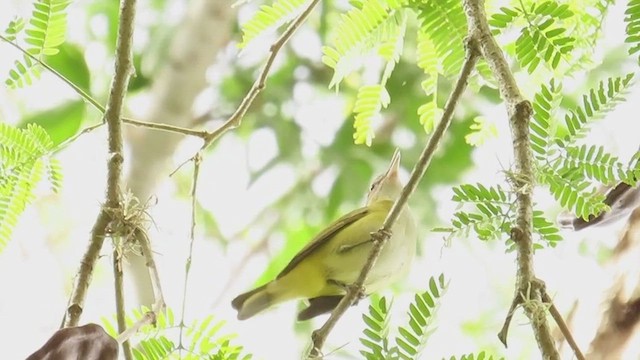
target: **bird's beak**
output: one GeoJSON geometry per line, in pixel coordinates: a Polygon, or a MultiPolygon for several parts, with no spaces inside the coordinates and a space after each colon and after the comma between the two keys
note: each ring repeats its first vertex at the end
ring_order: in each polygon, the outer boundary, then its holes
{"type": "Polygon", "coordinates": [[[400,165],[401,156],[399,148],[396,148],[394,153],[389,167],[385,175],[386,178],[398,177],[400,165]]]}

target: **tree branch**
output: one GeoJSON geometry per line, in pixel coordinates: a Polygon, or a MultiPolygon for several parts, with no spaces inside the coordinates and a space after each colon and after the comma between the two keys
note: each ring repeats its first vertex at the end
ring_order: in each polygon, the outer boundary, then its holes
{"type": "MultiPolygon", "coordinates": [[[[123,265],[122,259],[124,255],[124,250],[123,241],[119,241],[118,243],[114,243],[113,257],[114,284],[116,309],[116,317],[118,329],[118,332],[121,333],[125,331],[127,327],[126,322],[125,302],[124,293],[124,276],[122,267],[123,265]]],[[[133,360],[133,356],[129,340],[122,343],[123,354],[126,360],[133,360]]]]}
{"type": "Polygon", "coordinates": [[[136,227],[134,231],[134,237],[141,248],[142,253],[145,258],[147,267],[151,281],[154,301],[151,311],[147,311],[143,316],[143,317],[127,329],[119,329],[120,333],[117,338],[118,344],[123,344],[127,341],[143,326],[148,324],[155,323],[158,314],[164,311],[166,305],[161,287],[159,274],[153,256],[151,245],[148,236],[142,227],[136,227]]]}
{"type": "Polygon", "coordinates": [[[409,180],[398,199],[394,203],[387,216],[381,229],[371,235],[371,239],[375,242],[366,262],[355,283],[350,286],[348,291],[334,310],[324,325],[312,333],[312,347],[308,359],[316,359],[322,357],[322,348],[328,335],[345,312],[354,302],[360,294],[364,293],[363,285],[370,271],[373,267],[385,244],[391,236],[391,230],[406,203],[422,178],[439,144],[451,122],[455,108],[466,86],[471,73],[474,68],[480,54],[474,41],[466,42],[466,57],[456,85],[445,106],[442,118],[421,154],[419,159],[413,169],[409,180]]]}
{"type": "Polygon", "coordinates": [[[546,318],[546,304],[544,304],[544,284],[535,277],[533,265],[532,217],[532,193],[534,177],[533,160],[529,136],[529,124],[532,113],[531,103],[523,98],[503,53],[489,29],[483,0],[464,0],[463,5],[468,21],[469,35],[478,41],[481,52],[497,81],[500,93],[506,104],[512,136],[516,170],[512,180],[517,194],[517,213],[514,227],[511,232],[511,238],[515,243],[517,251],[517,269],[515,295],[503,327],[498,336],[505,345],[509,324],[514,311],[518,305],[523,305],[524,310],[531,323],[537,343],[544,359],[560,359],[546,318]]]}
{"type": "Polygon", "coordinates": [[[178,166],[178,168],[171,173],[174,173],[185,164],[192,161],[214,142],[225,133],[240,126],[242,119],[258,95],[266,86],[266,81],[276,57],[282,48],[297,30],[306,20],[320,0],[312,0],[307,6],[271,46],[269,55],[257,78],[248,92],[243,99],[234,113],[217,129],[207,134],[204,143],[198,153],[178,166]]]}
{"type": "Polygon", "coordinates": [[[193,248],[195,241],[196,215],[197,187],[199,176],[201,162],[202,158],[199,151],[194,161],[194,168],[191,193],[191,223],[189,239],[189,250],[185,266],[185,270],[182,301],[181,314],[178,349],[180,357],[184,348],[183,341],[183,332],[185,325],[184,321],[185,317],[187,298],[188,282],[192,260],[193,248]]]}
{"type": "Polygon", "coordinates": [[[94,267],[112,219],[113,209],[123,208],[121,183],[123,166],[123,143],[121,113],[128,83],[133,69],[132,56],[132,42],[135,13],[135,0],[122,0],[120,9],[118,34],[116,46],[115,73],[112,80],[109,98],[104,117],[108,130],[108,142],[107,181],[106,198],[93,227],[89,246],[82,259],[81,263],[72,292],[71,301],[66,313],[65,326],[77,326],[82,313],[87,291],[91,281],[94,267]]]}
{"type": "Polygon", "coordinates": [[[582,353],[580,349],[569,328],[565,322],[562,316],[558,310],[553,303],[552,299],[548,294],[544,288],[542,291],[542,300],[547,304],[550,313],[552,317],[557,324],[561,332],[578,360],[585,360],[585,357],[582,353]]]}

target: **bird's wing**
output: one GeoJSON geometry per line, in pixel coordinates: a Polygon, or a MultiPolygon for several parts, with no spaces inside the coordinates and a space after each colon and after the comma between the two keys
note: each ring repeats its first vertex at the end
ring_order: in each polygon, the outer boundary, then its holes
{"type": "Polygon", "coordinates": [[[361,219],[368,214],[369,210],[367,207],[362,207],[344,215],[331,224],[320,233],[298,253],[294,257],[282,271],[278,274],[277,278],[280,278],[288,273],[292,270],[308,256],[312,254],[316,250],[327,243],[338,233],[346,227],[361,219]]]}

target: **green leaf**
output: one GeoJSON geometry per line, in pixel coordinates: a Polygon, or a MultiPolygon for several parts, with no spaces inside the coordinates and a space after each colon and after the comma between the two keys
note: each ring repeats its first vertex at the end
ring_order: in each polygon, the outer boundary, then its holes
{"type": "Polygon", "coordinates": [[[248,21],[242,25],[243,37],[242,41],[239,45],[239,47],[246,47],[247,44],[271,27],[279,26],[292,20],[298,11],[308,0],[277,0],[271,5],[262,5],[257,13],[248,21]]]}
{"type": "Polygon", "coordinates": [[[420,31],[427,35],[434,43],[438,57],[439,65],[442,69],[443,74],[447,77],[457,75],[461,67],[465,56],[464,49],[464,39],[467,35],[467,27],[466,18],[462,6],[462,2],[455,0],[442,0],[438,1],[432,1],[418,2],[415,9],[418,13],[418,18],[420,22],[420,31]]]}
{"type": "Polygon", "coordinates": [[[519,10],[506,7],[501,7],[499,12],[492,15],[489,20],[489,25],[493,28],[491,32],[495,35],[499,34],[503,30],[510,26],[520,15],[519,10]]]}
{"type": "MultiPolygon", "coordinates": [[[[10,239],[13,230],[17,224],[19,217],[29,203],[35,198],[33,191],[45,174],[54,181],[59,180],[61,176],[56,162],[50,160],[48,156],[53,147],[53,143],[46,132],[39,126],[30,124],[23,129],[16,128],[4,123],[0,123],[0,252],[2,251],[10,239]]],[[[57,184],[53,183],[55,189],[57,184]]]]}
{"type": "MultiPolygon", "coordinates": [[[[70,4],[71,0],[38,0],[33,3],[34,7],[30,18],[24,32],[26,36],[23,41],[29,45],[25,50],[38,59],[48,56],[56,55],[59,51],[58,47],[64,43],[67,29],[66,8],[70,4]]],[[[31,84],[38,77],[41,70],[39,64],[28,57],[24,56],[22,61],[16,60],[14,66],[5,82],[10,88],[21,87],[31,84]]],[[[19,29],[18,25],[14,25],[13,30],[19,29]]]]}
{"type": "Polygon", "coordinates": [[[498,131],[497,127],[495,123],[488,120],[485,117],[479,116],[474,118],[474,123],[470,127],[470,133],[465,136],[465,141],[469,144],[473,146],[481,146],[487,141],[494,138],[498,138],[498,131]]]}
{"type": "MultiPolygon", "coordinates": [[[[640,51],[640,0],[628,0],[625,12],[625,16],[624,20],[627,25],[625,30],[627,36],[625,42],[631,45],[628,51],[629,54],[632,55],[640,51]]],[[[638,57],[638,62],[640,62],[640,57],[638,57]]]]}
{"type": "Polygon", "coordinates": [[[447,286],[442,273],[437,280],[432,276],[429,280],[429,289],[420,294],[416,294],[413,302],[410,304],[408,313],[409,321],[407,326],[400,326],[398,329],[399,336],[396,337],[400,358],[405,359],[416,359],[424,347],[431,333],[428,328],[431,324],[431,319],[437,308],[439,301],[447,286]]]}
{"type": "Polygon", "coordinates": [[[378,301],[372,300],[367,313],[362,316],[365,323],[366,327],[363,331],[363,336],[359,339],[364,348],[360,353],[367,354],[372,358],[379,359],[385,359],[388,357],[387,338],[389,330],[389,318],[388,309],[385,297],[381,297],[378,301]]]}
{"type": "Polygon", "coordinates": [[[354,125],[355,132],[353,136],[355,144],[365,144],[369,147],[374,137],[374,133],[372,123],[375,117],[379,116],[381,110],[387,107],[390,101],[389,95],[386,89],[380,84],[363,86],[359,89],[353,113],[355,114],[354,125]]]}
{"type": "Polygon", "coordinates": [[[615,107],[619,103],[623,100],[634,77],[634,73],[630,73],[623,77],[609,78],[600,82],[598,86],[592,89],[582,97],[582,106],[579,106],[569,112],[565,118],[565,123],[570,134],[562,138],[563,142],[573,142],[585,136],[591,122],[600,118],[615,107]]]}

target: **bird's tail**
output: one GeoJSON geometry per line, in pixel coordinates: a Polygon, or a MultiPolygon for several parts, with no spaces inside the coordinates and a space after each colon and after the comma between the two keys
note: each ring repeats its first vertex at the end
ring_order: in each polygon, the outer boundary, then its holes
{"type": "Polygon", "coordinates": [[[268,291],[267,287],[269,283],[245,293],[239,295],[232,300],[232,307],[238,311],[237,318],[240,320],[245,320],[266,309],[273,305],[274,296],[268,291]]]}

